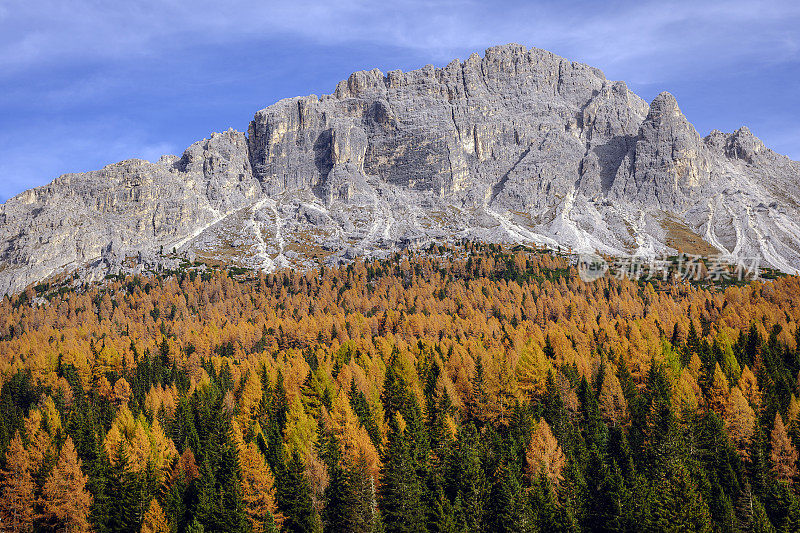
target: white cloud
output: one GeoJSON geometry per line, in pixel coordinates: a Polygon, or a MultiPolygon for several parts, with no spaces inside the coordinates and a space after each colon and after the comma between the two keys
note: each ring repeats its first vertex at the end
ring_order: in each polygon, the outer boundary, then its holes
{"type": "MultiPolygon", "coordinates": [[[[800,61],[800,2],[785,0],[686,0],[674,2],[653,1],[515,2],[393,0],[389,2],[350,0],[331,2],[308,0],[257,2],[241,0],[130,0],[123,2],[40,0],[0,0],[0,78],[9,89],[0,96],[12,105],[30,98],[23,83],[13,90],[16,78],[30,72],[46,72],[49,67],[122,64],[143,57],[161,57],[208,44],[237,44],[257,46],[276,41],[301,41],[317,45],[390,46],[439,63],[497,44],[515,42],[543,48],[603,68],[610,77],[641,85],[654,84],[669,90],[669,81],[683,76],[700,77],[707,71],[800,61]]],[[[110,131],[100,120],[83,125],[67,124],[37,128],[35,141],[0,133],[0,188],[17,192],[70,170],[80,171],[130,157],[154,158],[178,148],[147,137],[141,125],[110,131]]],[[[90,103],[130,82],[106,68],[99,68],[62,86],[42,86],[34,96],[49,107],[90,103]]],[[[799,158],[800,133],[796,131],[764,136],[769,146],[799,158]]]]}
{"type": "Polygon", "coordinates": [[[330,2],[303,0],[273,2],[144,0],[121,3],[6,0],[7,12],[0,25],[0,65],[13,69],[57,61],[111,59],[157,53],[167,47],[219,42],[252,41],[278,35],[325,44],[369,43],[409,48],[443,62],[455,53],[513,41],[560,50],[579,58],[615,68],[655,56],[667,65],[653,65],[652,70],[709,59],[723,64],[742,58],[797,59],[797,25],[800,21],[800,2],[782,1],[579,2],[505,3],[399,0],[390,3],[353,0],[330,2]]]}

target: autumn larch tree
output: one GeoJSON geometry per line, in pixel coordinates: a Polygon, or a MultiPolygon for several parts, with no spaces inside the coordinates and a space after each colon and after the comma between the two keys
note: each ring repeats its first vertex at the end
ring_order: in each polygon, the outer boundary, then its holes
{"type": "Polygon", "coordinates": [[[724,415],[724,419],[725,427],[738,452],[743,456],[747,456],[756,421],[756,415],[739,387],[732,388],[724,415]]]}
{"type": "Polygon", "coordinates": [[[114,397],[117,403],[121,405],[127,404],[130,399],[132,394],[132,390],[130,384],[123,378],[119,378],[115,383],[113,389],[114,397]]]}
{"type": "Polygon", "coordinates": [[[43,487],[41,504],[43,509],[42,518],[46,521],[56,524],[69,533],[89,531],[88,517],[93,497],[85,488],[87,480],[81,469],[81,461],[77,456],[72,438],[68,436],[62,447],[58,461],[43,487]]]}
{"type": "Polygon", "coordinates": [[[627,417],[628,406],[619,381],[612,366],[607,366],[605,371],[598,401],[600,410],[604,418],[615,424],[619,424],[624,423],[627,417]]]}
{"type": "Polygon", "coordinates": [[[34,516],[33,499],[34,484],[30,470],[28,457],[18,431],[9,446],[6,455],[6,467],[2,472],[2,493],[0,493],[0,518],[4,527],[10,531],[19,532],[29,531],[32,527],[34,516]]]}
{"type": "Polygon", "coordinates": [[[234,438],[238,451],[242,474],[242,498],[247,516],[254,533],[260,533],[271,528],[276,522],[280,524],[283,518],[277,515],[277,506],[275,502],[274,479],[264,457],[254,442],[245,443],[238,428],[238,425],[234,424],[234,438]]]}
{"type": "Polygon", "coordinates": [[[555,487],[563,480],[562,471],[566,462],[565,456],[549,425],[544,419],[540,419],[528,445],[526,452],[527,465],[526,471],[531,480],[535,480],[542,472],[555,487]]]}
{"type": "Polygon", "coordinates": [[[141,533],[170,533],[171,529],[166,517],[161,507],[156,499],[153,499],[150,504],[149,508],[144,517],[141,530],[141,533]]]}
{"type": "Polygon", "coordinates": [[[708,404],[709,408],[719,415],[723,414],[728,401],[729,387],[728,381],[721,369],[719,363],[716,363],[714,369],[708,393],[708,404]]]}
{"type": "Polygon", "coordinates": [[[798,458],[798,452],[791,442],[787,433],[780,413],[776,413],[774,427],[771,436],[771,448],[770,457],[772,464],[772,470],[776,478],[780,481],[791,482],[797,474],[797,469],[796,465],[798,458]]]}

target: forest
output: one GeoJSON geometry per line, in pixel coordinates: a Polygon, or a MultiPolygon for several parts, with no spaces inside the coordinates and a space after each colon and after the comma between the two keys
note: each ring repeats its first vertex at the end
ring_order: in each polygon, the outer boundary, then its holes
{"type": "Polygon", "coordinates": [[[800,277],[722,284],[606,278],[584,283],[567,256],[542,250],[463,242],[303,272],[287,270],[270,273],[187,264],[175,271],[115,277],[85,285],[70,278],[36,286],[0,302],[0,530],[18,532],[409,532],[556,532],[560,531],[737,532],[800,532],[798,452],[800,433],[800,277]]]}

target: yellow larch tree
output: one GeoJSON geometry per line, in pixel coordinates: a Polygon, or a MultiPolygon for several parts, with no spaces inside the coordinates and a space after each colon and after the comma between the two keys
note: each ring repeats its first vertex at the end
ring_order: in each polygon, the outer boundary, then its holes
{"type": "Polygon", "coordinates": [[[141,533],[171,533],[171,527],[163,510],[156,499],[154,498],[151,502],[142,522],[141,533]]]}
{"type": "Polygon", "coordinates": [[[521,392],[529,397],[539,394],[543,391],[548,372],[551,367],[550,363],[546,358],[541,348],[532,342],[528,342],[522,348],[517,362],[515,371],[518,385],[521,392]]]}
{"type": "Polygon", "coordinates": [[[365,428],[360,423],[345,395],[344,391],[340,391],[334,402],[331,418],[331,431],[336,436],[345,457],[349,460],[351,464],[355,464],[359,459],[363,461],[366,468],[373,480],[377,480],[381,465],[379,455],[365,428]]]}
{"type": "Polygon", "coordinates": [[[540,419],[528,445],[526,452],[526,473],[533,480],[542,473],[556,486],[563,480],[562,471],[566,463],[566,458],[557,440],[553,434],[549,425],[544,419],[540,419]]]}
{"type": "Polygon", "coordinates": [[[17,432],[9,445],[6,455],[6,468],[1,472],[2,480],[0,484],[0,519],[5,527],[14,532],[26,532],[32,530],[34,517],[34,484],[31,473],[28,454],[23,445],[19,432],[17,432]]]}
{"type": "Polygon", "coordinates": [[[105,450],[113,465],[117,459],[117,452],[121,443],[127,448],[131,469],[135,472],[143,472],[149,463],[156,467],[157,471],[162,472],[171,465],[172,460],[178,456],[174,443],[166,436],[162,427],[157,418],[150,425],[142,413],[135,419],[127,406],[123,404],[118,411],[111,428],[107,434],[104,443],[105,450]]]}
{"type": "Polygon", "coordinates": [[[317,436],[317,424],[313,417],[306,412],[299,396],[295,396],[290,405],[285,429],[284,430],[284,439],[287,449],[287,456],[291,456],[292,452],[297,451],[301,457],[306,458],[312,450],[317,436]]]}
{"type": "Polygon", "coordinates": [[[628,418],[628,408],[627,401],[623,393],[620,382],[616,375],[613,365],[606,364],[605,371],[598,401],[601,413],[605,419],[617,424],[624,424],[628,418]]]}
{"type": "Polygon", "coordinates": [[[113,393],[116,403],[120,405],[127,404],[130,399],[132,395],[132,390],[130,385],[125,378],[120,377],[115,383],[113,387],[113,393]]]}
{"type": "Polygon", "coordinates": [[[62,447],[58,461],[46,481],[42,491],[41,505],[43,510],[42,519],[53,524],[69,533],[87,532],[90,528],[88,517],[93,498],[86,488],[87,478],[81,470],[81,462],[76,453],[72,439],[68,436],[62,447]]]}
{"type": "Polygon", "coordinates": [[[707,404],[709,408],[719,415],[723,414],[726,406],[729,393],[729,386],[728,381],[721,369],[719,363],[716,362],[712,378],[707,397],[707,404]]]}
{"type": "Polygon", "coordinates": [[[47,457],[52,457],[54,453],[53,437],[46,431],[42,410],[38,409],[34,409],[29,413],[24,422],[24,431],[28,445],[28,458],[31,471],[37,471],[42,465],[47,457]]]}
{"type": "Polygon", "coordinates": [[[688,368],[683,368],[674,387],[672,401],[677,413],[681,414],[694,411],[698,408],[702,393],[696,379],[688,368]]]}
{"type": "Polygon", "coordinates": [[[738,382],[738,386],[752,407],[757,411],[761,406],[762,395],[758,386],[757,379],[749,367],[745,365],[742,370],[741,375],[738,382]]]}
{"type": "Polygon", "coordinates": [[[261,401],[263,394],[262,383],[257,371],[251,370],[243,385],[238,405],[239,407],[238,418],[241,428],[248,428],[254,419],[261,401]]]}
{"type": "Polygon", "coordinates": [[[264,529],[265,519],[271,515],[279,527],[284,517],[278,514],[275,500],[274,479],[270,470],[263,456],[254,442],[245,443],[239,425],[234,421],[234,438],[238,451],[242,474],[241,488],[244,507],[254,533],[261,533],[264,529]]]}
{"type": "Polygon", "coordinates": [[[772,470],[776,478],[781,481],[790,483],[797,475],[797,469],[796,465],[798,458],[798,453],[791,441],[786,430],[780,413],[776,413],[775,421],[773,430],[771,434],[771,446],[770,457],[772,465],[772,470]]]}
{"type": "Polygon", "coordinates": [[[742,456],[746,457],[748,452],[756,421],[756,417],[755,413],[739,387],[735,386],[731,390],[723,418],[726,429],[737,450],[742,456]]]}

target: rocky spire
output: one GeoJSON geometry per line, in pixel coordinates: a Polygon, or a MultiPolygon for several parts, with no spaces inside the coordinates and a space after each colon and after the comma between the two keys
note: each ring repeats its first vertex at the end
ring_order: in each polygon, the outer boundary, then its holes
{"type": "Polygon", "coordinates": [[[667,92],[662,92],[652,101],[647,115],[640,127],[635,145],[627,155],[616,177],[613,187],[613,194],[619,198],[635,198],[642,202],[653,203],[670,208],[684,207],[691,199],[692,194],[708,180],[708,167],[700,137],[695,129],[682,113],[674,96],[667,92]]]}

